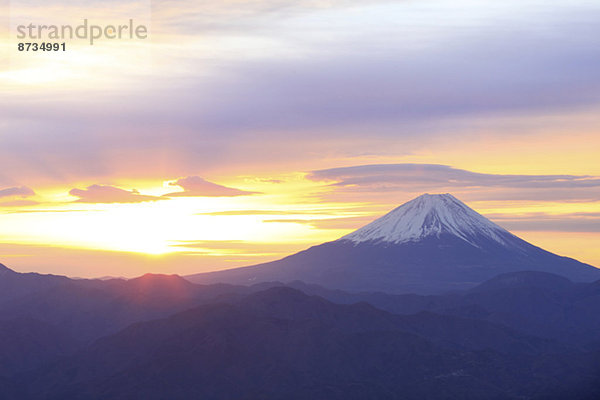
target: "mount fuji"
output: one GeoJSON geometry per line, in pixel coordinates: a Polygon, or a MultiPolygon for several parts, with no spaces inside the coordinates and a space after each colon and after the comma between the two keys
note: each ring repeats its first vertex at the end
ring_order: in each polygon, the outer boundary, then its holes
{"type": "Polygon", "coordinates": [[[432,195],[424,194],[408,202],[369,224],[338,240],[343,241],[349,241],[355,244],[366,242],[377,242],[397,244],[411,242],[415,242],[431,237],[441,237],[445,235],[450,235],[463,240],[475,247],[485,246],[490,241],[508,247],[512,245],[520,246],[518,238],[468,207],[453,196],[449,194],[432,195]]]}
{"type": "Polygon", "coordinates": [[[353,291],[379,291],[391,293],[408,293],[431,294],[470,288],[499,274],[518,271],[542,271],[564,276],[574,281],[588,282],[600,279],[600,270],[570,258],[558,256],[524,241],[476,212],[450,194],[424,194],[402,205],[367,225],[335,241],[315,246],[280,260],[252,266],[188,276],[189,281],[200,283],[216,283],[251,284],[269,281],[288,282],[298,280],[331,288],[353,291]]]}

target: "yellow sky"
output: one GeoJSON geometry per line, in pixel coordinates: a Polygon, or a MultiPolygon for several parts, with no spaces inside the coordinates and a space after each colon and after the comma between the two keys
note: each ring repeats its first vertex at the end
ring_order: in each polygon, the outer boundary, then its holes
{"type": "MultiPolygon", "coordinates": [[[[385,196],[377,195],[381,202],[336,201],[332,199],[323,201],[318,197],[335,191],[320,182],[312,182],[299,174],[294,177],[282,176],[281,182],[248,182],[248,178],[228,181],[231,186],[260,193],[246,196],[226,197],[186,197],[127,204],[118,203],[110,204],[76,203],[76,197],[67,194],[68,187],[39,190],[32,198],[40,204],[2,207],[0,211],[3,223],[0,227],[3,262],[18,270],[63,273],[75,276],[133,276],[145,271],[187,274],[201,271],[253,264],[279,258],[318,243],[336,239],[365,224],[397,205],[409,199],[413,194],[394,193],[385,196]]],[[[550,217],[568,219],[572,214],[600,214],[600,202],[500,201],[473,200],[469,205],[503,226],[515,221],[529,222],[550,217]]],[[[600,259],[597,245],[600,234],[596,232],[553,232],[551,223],[542,231],[512,231],[519,236],[558,254],[570,256],[592,264],[599,264],[600,259]]],[[[149,182],[138,182],[137,188],[142,194],[158,196],[172,190],[166,184],[152,187],[149,182]]],[[[121,185],[129,190],[135,182],[121,185]]]]}

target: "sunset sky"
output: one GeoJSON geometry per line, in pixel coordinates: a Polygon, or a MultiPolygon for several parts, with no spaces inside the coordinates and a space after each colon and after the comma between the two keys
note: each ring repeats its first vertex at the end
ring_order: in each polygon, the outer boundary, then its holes
{"type": "Polygon", "coordinates": [[[593,0],[473,0],[367,1],[363,0],[145,1],[0,1],[0,256],[0,262],[18,271],[32,271],[83,277],[134,276],[149,272],[189,274],[273,260],[321,242],[334,240],[422,193],[450,193],[511,232],[547,250],[600,267],[600,2],[593,0]],[[100,40],[92,46],[84,40],[66,40],[66,52],[17,52],[16,28],[20,23],[80,25],[84,19],[99,25],[126,23],[130,19],[149,28],[148,39],[100,40]]]}

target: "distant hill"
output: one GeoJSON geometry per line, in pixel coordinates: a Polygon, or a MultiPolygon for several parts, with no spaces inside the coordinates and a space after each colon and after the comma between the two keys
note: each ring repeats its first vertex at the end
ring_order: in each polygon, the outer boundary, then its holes
{"type": "Polygon", "coordinates": [[[290,283],[295,289],[274,281],[253,286],[197,285],[175,275],[146,275],[130,280],[73,280],[63,277],[17,273],[6,268],[0,279],[0,285],[13,284],[11,296],[0,297],[0,398],[4,400],[65,399],[189,399],[267,398],[272,399],[421,399],[453,398],[460,399],[597,399],[600,365],[600,282],[574,283],[563,277],[537,271],[523,271],[500,275],[468,291],[444,295],[398,295],[371,292],[351,293],[297,281],[290,283]]]}
{"type": "Polygon", "coordinates": [[[571,393],[597,394],[592,377],[597,354],[547,352],[549,342],[523,335],[497,325],[454,317],[423,313],[408,317],[392,315],[364,304],[340,305],[287,288],[275,287],[246,297],[239,301],[206,305],[163,319],[135,324],[117,334],[103,338],[76,355],[41,370],[27,380],[25,399],[191,399],[366,399],[498,399],[551,398],[571,393]]]}
{"type": "MultiPolygon", "coordinates": [[[[297,281],[287,285],[311,294],[318,295],[337,303],[348,304],[359,302],[367,302],[383,310],[399,314],[413,314],[425,311],[493,322],[536,336],[556,340],[569,345],[600,350],[600,281],[588,283],[574,283],[561,276],[537,271],[521,271],[497,276],[465,292],[442,295],[417,295],[413,294],[399,295],[371,292],[353,293],[328,289],[315,285],[310,285],[297,281]]],[[[274,282],[256,285],[254,290],[263,290],[268,287],[282,285],[281,283],[274,282]]]]}

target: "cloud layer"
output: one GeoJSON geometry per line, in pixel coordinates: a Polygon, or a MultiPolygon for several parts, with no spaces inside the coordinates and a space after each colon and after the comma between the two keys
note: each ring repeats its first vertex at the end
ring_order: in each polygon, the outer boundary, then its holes
{"type": "Polygon", "coordinates": [[[11,187],[0,190],[0,198],[11,197],[17,197],[24,198],[34,196],[35,192],[31,188],[24,186],[18,187],[11,187]]]}
{"type": "Polygon", "coordinates": [[[469,193],[474,197],[482,197],[486,200],[535,199],[553,200],[592,201],[600,200],[600,177],[583,175],[535,175],[489,174],[479,173],[437,164],[410,164],[382,164],[354,166],[313,171],[307,175],[307,179],[320,182],[325,182],[338,193],[360,192],[377,193],[394,192],[457,191],[469,193]]]}
{"type": "Polygon", "coordinates": [[[177,181],[169,183],[172,186],[180,186],[184,191],[170,193],[163,195],[167,197],[198,196],[218,197],[221,196],[239,196],[255,194],[258,192],[246,191],[221,185],[210,182],[198,176],[187,176],[189,177],[178,179],[177,181]]]}
{"type": "Polygon", "coordinates": [[[556,215],[541,213],[530,214],[514,216],[506,215],[487,215],[497,223],[509,230],[518,231],[562,232],[575,232],[600,233],[600,213],[571,213],[556,215]]]}
{"type": "Polygon", "coordinates": [[[313,171],[306,178],[317,181],[334,180],[333,186],[343,186],[372,187],[384,184],[390,184],[404,187],[409,186],[431,186],[467,188],[472,187],[489,187],[493,186],[515,188],[567,188],[600,187],[600,177],[567,175],[513,175],[477,173],[445,165],[433,164],[418,164],[407,163],[403,164],[387,164],[365,165],[336,168],[313,171]]]}
{"type": "MultiPolygon", "coordinates": [[[[160,68],[135,75],[115,66],[107,76],[127,80],[113,90],[52,92],[46,91],[1,95],[0,161],[3,173],[0,182],[35,182],[26,178],[68,182],[107,181],[124,171],[131,176],[183,176],[198,170],[214,172],[236,166],[241,170],[270,161],[280,165],[290,160],[319,159],[336,152],[356,151],[357,132],[378,140],[368,151],[382,153],[402,139],[406,153],[419,147],[427,136],[463,139],[466,128],[451,126],[448,120],[479,118],[532,115],[541,116],[581,109],[596,111],[600,101],[600,53],[595,52],[600,7],[589,2],[566,2],[507,1],[491,6],[489,2],[434,2],[378,1],[288,2],[270,0],[247,2],[159,2],[153,5],[153,18],[160,26],[160,68]]],[[[549,127],[545,119],[526,129],[512,128],[522,135],[549,127]]]]}
{"type": "Polygon", "coordinates": [[[164,200],[164,198],[155,196],[144,195],[140,194],[137,190],[133,189],[129,191],[116,187],[108,185],[99,185],[95,184],[83,189],[74,188],[69,191],[69,194],[80,198],[75,202],[86,203],[137,203],[151,201],[164,200]]]}

